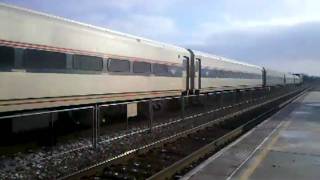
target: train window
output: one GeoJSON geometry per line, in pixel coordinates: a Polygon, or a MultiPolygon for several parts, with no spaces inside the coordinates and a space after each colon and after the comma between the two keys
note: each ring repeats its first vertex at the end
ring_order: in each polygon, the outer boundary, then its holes
{"type": "Polygon", "coordinates": [[[23,60],[23,65],[25,68],[36,69],[66,69],[67,60],[66,59],[66,54],[57,52],[34,50],[28,49],[24,51],[23,60]]]}
{"type": "Polygon", "coordinates": [[[218,78],[220,78],[220,70],[216,69],[214,69],[213,72],[213,77],[218,78]]]}
{"type": "Polygon", "coordinates": [[[246,79],[251,79],[252,76],[250,75],[252,74],[246,73],[245,74],[246,79]]]}
{"type": "Polygon", "coordinates": [[[234,74],[234,72],[232,71],[228,71],[227,75],[228,73],[228,78],[237,78],[234,74]]]}
{"type": "Polygon", "coordinates": [[[229,71],[224,71],[224,78],[230,78],[230,76],[231,72],[229,71]]]}
{"type": "Polygon", "coordinates": [[[150,73],[151,71],[151,65],[150,63],[142,62],[133,62],[133,72],[136,73],[150,73]]]}
{"type": "Polygon", "coordinates": [[[262,79],[262,74],[258,74],[257,77],[257,79],[262,79]]]}
{"type": "Polygon", "coordinates": [[[245,73],[245,77],[246,79],[250,79],[250,74],[249,73],[245,73]]]}
{"type": "Polygon", "coordinates": [[[170,65],[169,70],[172,76],[177,77],[181,77],[182,75],[182,68],[180,67],[175,66],[171,66],[170,65]]]}
{"type": "Polygon", "coordinates": [[[248,76],[249,79],[255,79],[255,74],[251,73],[249,73],[248,76]]]}
{"type": "Polygon", "coordinates": [[[244,78],[246,79],[250,79],[250,74],[248,73],[244,73],[244,78]]]}
{"type": "Polygon", "coordinates": [[[252,74],[250,73],[246,73],[247,77],[247,79],[252,79],[252,74]]]}
{"type": "Polygon", "coordinates": [[[2,46],[0,46],[0,68],[13,68],[14,66],[14,48],[2,46]]]}
{"type": "Polygon", "coordinates": [[[242,79],[246,79],[246,73],[241,72],[241,77],[242,79]]]}
{"type": "Polygon", "coordinates": [[[236,78],[241,79],[242,79],[242,73],[240,72],[236,72],[235,74],[236,78]]]}
{"type": "Polygon", "coordinates": [[[80,55],[74,55],[73,58],[73,68],[79,70],[96,71],[101,71],[103,68],[103,59],[99,57],[90,56],[80,55]]]}
{"type": "Polygon", "coordinates": [[[113,59],[109,59],[108,70],[111,72],[130,72],[130,62],[127,60],[113,59]]]}
{"type": "Polygon", "coordinates": [[[240,76],[239,72],[233,72],[232,70],[231,75],[231,77],[234,78],[240,78],[240,76]]]}
{"type": "Polygon", "coordinates": [[[261,74],[257,74],[256,77],[256,79],[262,79],[262,75],[261,74]]]}
{"type": "Polygon", "coordinates": [[[210,76],[214,78],[218,78],[219,77],[219,73],[218,75],[219,71],[216,69],[214,69],[210,71],[210,76]]]}
{"type": "Polygon", "coordinates": [[[228,78],[227,73],[227,71],[223,70],[221,70],[221,74],[222,78],[228,78]]]}
{"type": "Polygon", "coordinates": [[[207,71],[209,70],[205,69],[201,69],[201,76],[203,77],[207,77],[207,71]]]}
{"type": "Polygon", "coordinates": [[[154,74],[159,75],[169,75],[169,70],[168,65],[162,64],[154,64],[153,68],[154,72],[154,74]]]}
{"type": "Polygon", "coordinates": [[[216,78],[217,76],[217,70],[213,69],[211,70],[207,70],[207,77],[209,77],[216,78]]]}
{"type": "Polygon", "coordinates": [[[240,72],[239,71],[240,77],[238,78],[242,79],[246,79],[246,73],[240,72]]]}
{"type": "Polygon", "coordinates": [[[203,76],[206,77],[214,77],[215,71],[216,70],[204,69],[204,71],[203,76]]]}
{"type": "Polygon", "coordinates": [[[215,70],[216,76],[218,78],[223,78],[224,77],[223,72],[222,70],[215,70]]]}
{"type": "Polygon", "coordinates": [[[225,71],[225,78],[232,78],[232,72],[230,71],[225,71]]]}
{"type": "Polygon", "coordinates": [[[245,76],[243,72],[238,72],[238,78],[240,79],[244,79],[244,75],[245,76]]]}

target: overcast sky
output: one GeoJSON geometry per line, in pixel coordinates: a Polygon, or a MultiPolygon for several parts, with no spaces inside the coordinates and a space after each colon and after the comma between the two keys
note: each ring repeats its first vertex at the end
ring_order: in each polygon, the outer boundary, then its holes
{"type": "Polygon", "coordinates": [[[103,1],[99,0],[0,0],[2,2],[32,9],[107,28],[177,45],[195,49],[219,55],[254,64],[289,72],[302,72],[314,75],[320,75],[320,1],[314,0],[278,0],[274,1],[268,0],[107,0],[103,1]]]}

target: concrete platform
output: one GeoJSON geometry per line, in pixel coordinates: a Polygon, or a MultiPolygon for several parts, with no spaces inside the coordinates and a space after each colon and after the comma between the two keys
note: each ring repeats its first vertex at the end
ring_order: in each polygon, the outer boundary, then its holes
{"type": "Polygon", "coordinates": [[[228,179],[265,179],[286,180],[301,179],[316,180],[320,179],[320,91],[312,91],[301,97],[255,128],[201,164],[182,178],[185,179],[196,180],[228,179]]]}

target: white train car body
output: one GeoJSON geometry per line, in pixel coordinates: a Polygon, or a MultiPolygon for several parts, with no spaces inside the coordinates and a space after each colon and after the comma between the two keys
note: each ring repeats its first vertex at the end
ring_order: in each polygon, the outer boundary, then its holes
{"type": "MultiPolygon", "coordinates": [[[[195,51],[195,60],[201,60],[201,91],[223,90],[226,89],[236,89],[257,87],[261,87],[263,82],[262,81],[262,68],[258,66],[247,64],[208,54],[195,51]]],[[[198,88],[198,83],[194,86],[198,88]]],[[[195,68],[196,72],[200,71],[195,68]]],[[[195,76],[199,76],[198,72],[195,76]]]]}
{"type": "Polygon", "coordinates": [[[286,82],[284,83],[292,85],[293,84],[295,84],[297,80],[295,75],[289,74],[291,73],[287,73],[285,74],[286,82]]]}
{"type": "Polygon", "coordinates": [[[266,86],[270,86],[283,85],[285,84],[285,74],[281,72],[269,69],[264,70],[266,71],[266,86]]]}
{"type": "MultiPolygon", "coordinates": [[[[121,33],[49,15],[7,5],[0,3],[0,113],[5,112],[67,106],[102,103],[114,101],[126,101],[138,99],[181,95],[184,91],[188,93],[217,91],[268,86],[285,85],[285,77],[283,73],[244,63],[204,53],[121,33]]],[[[288,84],[301,80],[295,79],[288,75],[288,84]]]]}
{"type": "Polygon", "coordinates": [[[177,95],[186,90],[186,74],[183,60],[191,55],[186,49],[137,37],[83,24],[44,14],[0,4],[0,43],[2,63],[0,63],[0,111],[16,110],[28,108],[46,107],[116,100],[177,95]]]}
{"type": "Polygon", "coordinates": [[[294,74],[294,78],[295,84],[302,84],[303,82],[303,74],[294,74]]]}

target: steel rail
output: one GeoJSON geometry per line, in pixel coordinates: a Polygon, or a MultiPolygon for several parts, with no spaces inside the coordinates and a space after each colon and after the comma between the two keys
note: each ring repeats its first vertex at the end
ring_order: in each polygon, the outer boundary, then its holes
{"type": "MultiPolygon", "coordinates": [[[[75,172],[71,174],[64,176],[58,179],[80,178],[83,174],[94,174],[94,173],[102,170],[104,166],[105,165],[109,163],[118,161],[123,158],[128,158],[132,157],[136,153],[143,151],[147,151],[149,149],[160,146],[164,143],[167,142],[171,142],[181,137],[186,136],[189,134],[205,128],[214,125],[219,124],[226,120],[231,118],[253,110],[266,105],[268,104],[289,96],[302,91],[301,89],[297,89],[297,90],[285,94],[278,97],[273,98],[257,105],[252,106],[242,110],[240,110],[234,113],[226,115],[195,127],[178,133],[168,137],[159,140],[137,148],[130,150],[106,160],[93,165],[75,172]]],[[[198,117],[196,116],[191,116],[194,117],[198,117]]]]}
{"type": "Polygon", "coordinates": [[[266,117],[271,114],[275,111],[282,108],[291,102],[295,99],[304,94],[307,90],[304,90],[304,91],[295,96],[291,98],[285,102],[267,111],[246,123],[233,130],[219,138],[215,140],[201,148],[195,151],[191,154],[159,172],[148,178],[150,180],[154,180],[169,179],[176,173],[180,171],[189,165],[210,153],[215,151],[222,147],[225,144],[237,138],[245,132],[246,132],[245,127],[252,126],[253,126],[266,117]]]}

